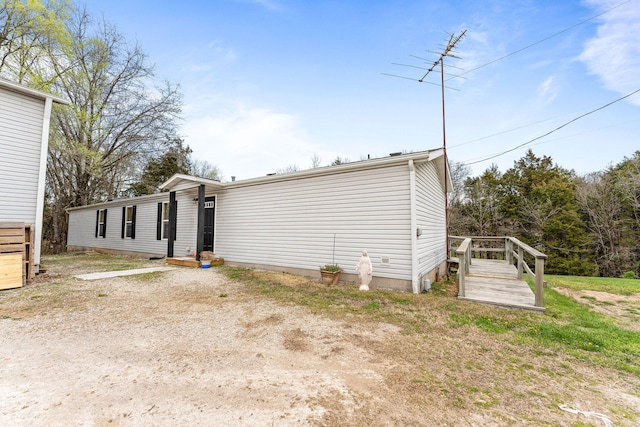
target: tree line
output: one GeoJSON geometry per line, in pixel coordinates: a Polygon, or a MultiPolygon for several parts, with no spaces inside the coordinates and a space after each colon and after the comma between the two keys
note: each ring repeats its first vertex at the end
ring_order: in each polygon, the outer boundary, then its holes
{"type": "Polygon", "coordinates": [[[131,43],[108,21],[93,18],[86,9],[65,0],[0,0],[0,77],[68,99],[71,106],[54,106],[51,116],[46,188],[43,249],[64,250],[66,244],[67,220],[65,209],[124,196],[155,193],[159,184],[174,173],[190,173],[220,180],[220,172],[213,164],[192,160],[190,149],[178,135],[182,102],[182,96],[178,85],[158,79],[147,56],[136,43],[131,43]]]}
{"type": "Polygon", "coordinates": [[[455,190],[450,195],[450,232],[455,235],[500,236],[513,236],[548,255],[545,271],[552,274],[591,275],[597,276],[638,278],[640,274],[640,150],[605,170],[581,176],[554,163],[550,156],[537,156],[530,150],[503,174],[494,164],[477,177],[469,177],[469,168],[460,163],[453,163],[451,167],[455,190]]]}

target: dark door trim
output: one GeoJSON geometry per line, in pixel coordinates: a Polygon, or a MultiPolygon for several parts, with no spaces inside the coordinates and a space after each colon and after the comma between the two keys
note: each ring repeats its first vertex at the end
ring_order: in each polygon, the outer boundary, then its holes
{"type": "Polygon", "coordinates": [[[169,193],[169,227],[168,240],[167,257],[172,258],[174,255],[174,242],[176,237],[177,215],[177,207],[176,194],[174,190],[169,193]]]}
{"type": "Polygon", "coordinates": [[[205,187],[202,183],[198,189],[198,211],[197,234],[196,260],[200,261],[200,255],[203,250],[204,244],[205,211],[204,207],[205,205],[205,187]]]}
{"type": "Polygon", "coordinates": [[[202,236],[203,240],[203,250],[214,252],[215,236],[215,228],[216,210],[217,196],[209,196],[204,199],[204,211],[203,232],[202,236]]]}

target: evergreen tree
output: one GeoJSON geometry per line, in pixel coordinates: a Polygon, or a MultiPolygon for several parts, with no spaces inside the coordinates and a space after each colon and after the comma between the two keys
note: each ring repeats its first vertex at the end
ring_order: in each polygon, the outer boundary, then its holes
{"type": "Polygon", "coordinates": [[[545,270],[549,273],[584,275],[592,274],[595,269],[590,250],[585,225],[581,218],[576,200],[576,179],[573,173],[554,164],[549,156],[538,157],[529,149],[524,157],[515,163],[502,177],[502,189],[501,208],[508,227],[517,238],[548,255],[545,270]]]}

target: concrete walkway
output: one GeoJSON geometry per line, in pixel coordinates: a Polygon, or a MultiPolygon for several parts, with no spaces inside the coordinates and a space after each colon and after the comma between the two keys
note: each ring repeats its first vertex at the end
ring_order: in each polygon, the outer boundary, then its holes
{"type": "Polygon", "coordinates": [[[141,274],[153,272],[158,272],[176,270],[176,267],[152,267],[148,268],[134,269],[128,270],[116,271],[102,272],[86,274],[79,275],[73,276],[83,280],[94,280],[107,278],[111,278],[121,276],[125,276],[141,274]]]}

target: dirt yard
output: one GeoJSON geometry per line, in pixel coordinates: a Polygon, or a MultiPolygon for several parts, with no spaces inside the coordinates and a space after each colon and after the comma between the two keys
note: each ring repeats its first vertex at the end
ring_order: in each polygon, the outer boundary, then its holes
{"type": "Polygon", "coordinates": [[[427,343],[426,350],[414,335],[405,335],[399,327],[386,323],[335,320],[291,304],[281,304],[260,296],[213,270],[181,268],[174,271],[91,281],[66,278],[53,274],[26,288],[0,293],[0,425],[24,426],[87,425],[101,426],[200,425],[259,426],[322,425],[445,425],[455,426],[548,425],[603,425],[597,420],[559,410],[559,404],[607,413],[627,425],[624,411],[631,413],[640,400],[628,391],[628,382],[613,372],[593,372],[582,366],[567,368],[568,358],[525,350],[515,345],[493,352],[491,340],[461,330],[460,336],[443,334],[442,322],[434,317],[434,330],[420,334],[427,343]],[[510,372],[514,360],[521,360],[519,372],[510,372]]]}

